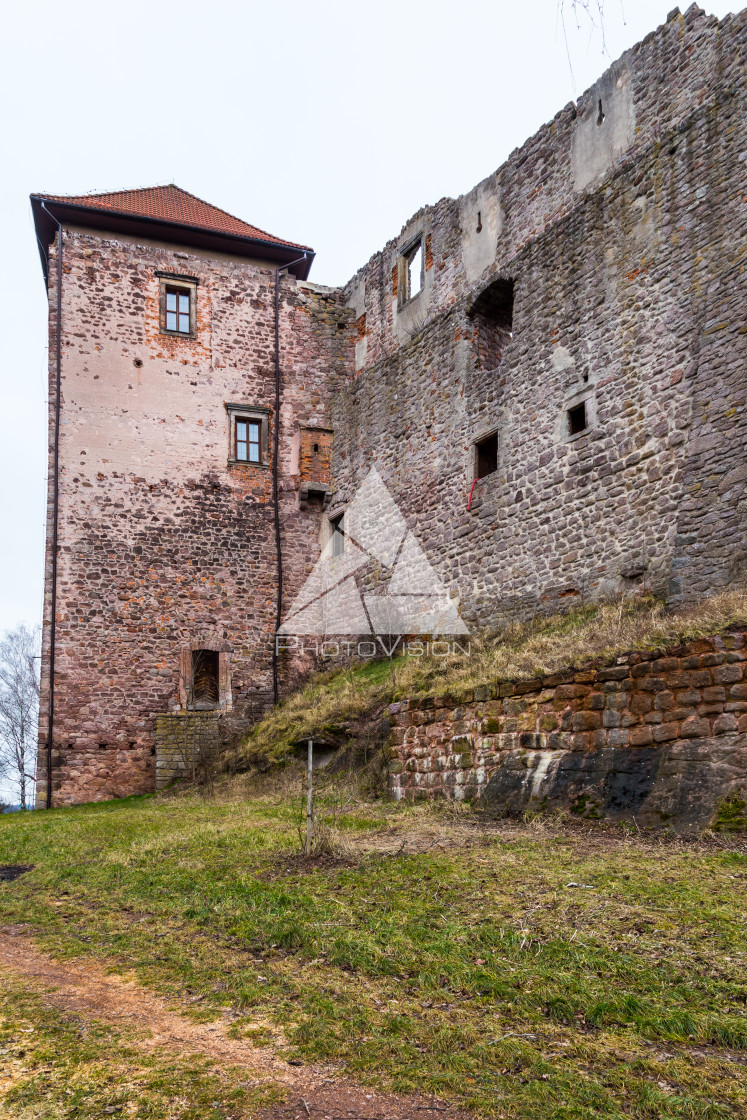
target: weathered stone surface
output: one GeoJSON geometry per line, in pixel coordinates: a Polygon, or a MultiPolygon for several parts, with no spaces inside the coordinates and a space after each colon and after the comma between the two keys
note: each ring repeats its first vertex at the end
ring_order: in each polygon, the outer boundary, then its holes
{"type": "MultiPolygon", "coordinates": [[[[655,590],[680,603],[747,580],[747,390],[745,153],[747,149],[747,11],[719,20],[692,6],[637,44],[467,195],[422,208],[342,289],[326,289],[283,276],[280,302],[281,410],[274,416],[274,274],[266,263],[69,226],[63,238],[62,397],[54,802],[58,804],[154,789],[157,716],[182,710],[182,658],[201,643],[221,652],[224,708],[243,727],[271,701],[277,570],[270,468],[228,462],[227,402],[261,407],[279,436],[279,492],[285,605],[290,603],[313,566],[329,528],[321,502],[341,513],[374,464],[468,626],[485,628],[605,596],[655,590]],[[196,337],[166,338],[159,329],[158,273],[193,277],[197,285],[196,337]],[[408,300],[403,255],[421,239],[422,290],[408,300]],[[477,442],[490,437],[495,469],[476,472],[477,442]],[[586,427],[571,430],[580,408],[586,427]]],[[[686,653],[639,654],[622,667],[594,665],[542,682],[504,682],[460,701],[468,708],[491,697],[530,701],[496,715],[502,730],[484,736],[496,749],[536,749],[554,735],[562,752],[634,747],[734,736],[719,690],[743,689],[743,635],[730,646],[694,642],[686,653]],[[567,690],[540,704],[533,699],[541,687],[567,690]],[[606,707],[608,694],[631,698],[606,707]]],[[[408,771],[408,796],[443,787],[456,795],[485,788],[493,765],[488,747],[474,745],[475,766],[408,771]]],[[[41,727],[47,728],[52,524],[48,528],[41,727]]],[[[50,403],[54,403],[56,256],[50,260],[50,403]]],[[[415,734],[445,722],[422,704],[407,715],[415,734]]],[[[307,664],[287,655],[280,666],[285,688],[307,664]]],[[[391,574],[377,570],[368,580],[382,594],[391,574]]]]}
{"type": "MultiPolygon", "coordinates": [[[[469,624],[487,626],[598,596],[652,588],[679,602],[743,581],[747,575],[747,499],[742,465],[747,445],[747,364],[744,176],[747,145],[747,11],[720,21],[694,7],[670,20],[616,62],[576,104],[568,106],[468,195],[421,209],[356,275],[344,291],[365,319],[365,357],[334,403],[333,479],[336,498],[343,505],[374,462],[469,624]],[[494,280],[514,280],[513,330],[495,365],[481,361],[481,317],[473,312],[494,280]],[[427,288],[404,310],[391,283],[401,249],[420,233],[430,238],[432,261],[427,288]],[[474,474],[474,440],[498,431],[498,468],[477,481],[467,510],[474,474]],[[563,427],[568,406],[584,399],[592,421],[586,432],[569,438],[563,427]]],[[[671,670],[660,664],[649,675],[664,679],[671,670]]]]}
{"type": "MultiPolygon", "coordinates": [[[[630,678],[634,687],[623,695],[627,706],[598,713],[591,710],[574,710],[580,699],[564,682],[552,689],[540,687],[520,698],[523,728],[519,734],[510,715],[496,713],[488,733],[477,704],[460,706],[458,725],[450,721],[451,711],[444,709],[428,740],[417,728],[410,728],[392,749],[398,769],[390,769],[390,787],[397,798],[446,796],[458,799],[482,797],[495,808],[510,812],[533,808],[561,807],[586,816],[634,816],[648,824],[665,824],[683,830],[705,827],[712,819],[720,801],[734,791],[747,798],[747,716],[731,712],[724,687],[710,704],[711,716],[692,715],[690,709],[667,708],[667,719],[650,710],[651,691],[640,692],[652,678],[643,674],[630,678]],[[418,756],[418,770],[408,768],[408,759],[418,756]]],[[[684,666],[701,664],[703,639],[697,639],[701,657],[693,657],[688,646],[680,647],[670,669],[686,682],[701,670],[684,666]]],[[[707,640],[713,654],[747,635],[747,630],[707,640]]],[[[403,727],[406,713],[392,712],[392,719],[403,727]]],[[[512,712],[515,698],[504,699],[504,713],[512,712]]],[[[638,655],[627,656],[626,674],[638,655]]]]}
{"type": "Polygon", "coordinates": [[[656,747],[624,749],[610,746],[580,754],[562,751],[507,752],[485,789],[484,800],[493,807],[514,813],[534,809],[563,808],[581,816],[636,820],[643,826],[668,826],[680,831],[697,831],[711,825],[721,802],[734,792],[747,796],[747,736],[741,735],[729,741],[697,740],[679,741],[656,747]]]}
{"type": "MultiPolygon", "coordinates": [[[[272,437],[265,465],[231,462],[226,402],[268,409],[270,436],[274,434],[274,271],[258,262],[139,241],[101,231],[65,228],[63,244],[62,412],[59,491],[60,543],[58,558],[53,803],[57,805],[152,791],[156,785],[156,718],[184,710],[184,660],[196,647],[221,651],[224,679],[222,714],[231,718],[235,732],[250,725],[272,702],[272,652],[276,610],[277,567],[272,498],[272,437]],[[177,338],[159,332],[159,272],[197,278],[197,336],[177,338]]],[[[285,607],[296,595],[318,555],[323,511],[300,498],[312,470],[322,485],[329,482],[330,437],[328,401],[338,374],[353,362],[347,312],[339,295],[282,275],[280,329],[282,396],[279,441],[279,479],[285,607]]],[[[38,792],[45,797],[51,566],[51,523],[48,530],[38,792]]],[[[54,399],[56,274],[54,245],[50,271],[50,401],[54,399]]],[[[295,666],[288,655],[280,663],[281,688],[295,679],[295,666]]]]}

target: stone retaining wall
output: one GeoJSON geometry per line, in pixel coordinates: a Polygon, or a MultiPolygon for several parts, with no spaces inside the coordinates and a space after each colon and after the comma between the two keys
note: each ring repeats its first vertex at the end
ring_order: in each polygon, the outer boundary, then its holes
{"type": "Polygon", "coordinates": [[[500,682],[456,694],[407,700],[390,706],[389,784],[396,798],[447,797],[458,799],[483,798],[505,811],[563,807],[585,816],[632,816],[648,824],[672,823],[678,827],[708,825],[722,800],[733,792],[747,797],[747,630],[696,641],[667,651],[628,653],[612,664],[592,663],[583,668],[528,681],[500,682]]]}
{"type": "Polygon", "coordinates": [[[171,781],[188,775],[193,764],[218,755],[220,743],[219,724],[220,713],[216,711],[184,712],[174,714],[164,714],[156,717],[156,790],[164,789],[171,781]]]}

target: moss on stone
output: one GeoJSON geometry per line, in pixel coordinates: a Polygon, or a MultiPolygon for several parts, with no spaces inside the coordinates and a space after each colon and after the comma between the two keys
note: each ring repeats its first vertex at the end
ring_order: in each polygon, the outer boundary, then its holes
{"type": "Polygon", "coordinates": [[[747,831],[747,802],[734,791],[719,804],[712,828],[716,831],[723,832],[740,832],[747,831]]]}

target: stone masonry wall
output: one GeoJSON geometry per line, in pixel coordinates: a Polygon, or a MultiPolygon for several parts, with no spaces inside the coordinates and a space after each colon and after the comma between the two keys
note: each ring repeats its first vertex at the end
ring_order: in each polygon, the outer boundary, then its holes
{"type": "MultiPolygon", "coordinates": [[[[222,709],[237,734],[270,704],[278,577],[270,465],[230,464],[227,403],[267,409],[271,441],[277,423],[284,610],[293,602],[329,536],[329,514],[340,514],[375,465],[433,566],[472,630],[610,594],[653,588],[673,601],[688,600],[747,579],[747,326],[747,81],[747,11],[720,21],[693,6],[647,36],[468,194],[424,208],[340,290],[282,277],[280,319],[282,404],[274,416],[274,270],[258,262],[74,227],[64,229],[57,635],[52,799],[59,804],[153,790],[156,779],[156,718],[184,711],[184,669],[194,649],[214,649],[222,655],[222,709]],[[159,331],[159,271],[197,281],[197,337],[169,338],[159,331]],[[419,238],[423,250],[422,290],[407,299],[407,256],[419,238]],[[476,442],[495,436],[496,467],[476,481],[476,442]],[[588,424],[572,433],[568,411],[583,404],[588,424]],[[498,328],[488,313],[502,293],[504,303],[498,328]]],[[[596,728],[560,728],[556,734],[611,736],[600,750],[671,751],[670,743],[711,742],[681,730],[710,700],[702,696],[691,715],[629,725],[604,724],[608,709],[570,709],[596,728]],[[682,738],[661,738],[678,722],[682,738]],[[650,733],[649,747],[629,739],[650,733]]],[[[52,521],[48,522],[40,732],[44,744],[48,709],[52,521]]],[[[50,258],[50,488],[54,373],[57,245],[50,258]]],[[[280,659],[281,685],[288,689],[310,665],[289,644],[280,659]]],[[[40,750],[38,791],[44,799],[46,754],[40,750]]],[[[453,768],[455,774],[480,773],[483,763],[453,768]]]]}
{"type": "Polygon", "coordinates": [[[747,197],[744,186],[747,145],[747,12],[718,21],[694,7],[669,21],[617,61],[575,105],[569,105],[470,194],[422,209],[351,281],[345,292],[357,325],[355,378],[334,398],[333,504],[340,510],[375,464],[468,625],[484,628],[570,603],[645,587],[680,602],[744,579],[747,572],[747,501],[744,488],[747,445],[747,327],[747,197]],[[514,282],[513,330],[496,369],[481,369],[479,299],[500,278],[514,282]],[[424,284],[419,296],[402,304],[397,259],[417,235],[426,242],[424,284]],[[475,483],[471,509],[466,508],[475,475],[475,441],[494,431],[498,437],[498,469],[475,483]],[[584,403],[589,425],[580,435],[569,433],[568,409],[584,403]]]}
{"type": "MultiPolygon", "coordinates": [[[[218,650],[227,657],[227,707],[245,727],[272,701],[272,652],[278,586],[271,475],[274,417],[274,272],[255,263],[85,230],[65,229],[63,251],[62,419],[60,448],[57,634],[53,760],[53,802],[59,804],[151,791],[155,785],[155,722],[158,714],[181,710],[183,660],[197,647],[218,650]],[[228,402],[269,409],[270,460],[265,466],[229,463],[228,402]],[[197,338],[166,337],[158,331],[159,271],[197,278],[197,338]]],[[[280,493],[284,589],[290,603],[318,555],[322,513],[299,504],[298,434],[301,426],[329,427],[327,400],[338,370],[349,361],[348,317],[335,293],[281,277],[281,339],[280,493]]],[[[51,563],[51,521],[48,541],[40,739],[45,743],[47,726],[51,563]]],[[[54,402],[55,249],[50,267],[50,400],[54,402]]],[[[38,788],[42,801],[46,791],[46,754],[41,749],[38,788]]],[[[286,655],[280,666],[284,688],[297,670],[286,655]]]]}
{"type": "Polygon", "coordinates": [[[747,800],[747,632],[742,630],[710,639],[699,639],[666,651],[628,653],[611,665],[596,661],[581,668],[521,682],[502,681],[450,695],[407,700],[390,705],[389,785],[396,798],[485,799],[499,809],[513,811],[562,807],[585,816],[634,816],[642,823],[701,827],[710,823],[720,801],[735,792],[747,800]]]}
{"type": "Polygon", "coordinates": [[[157,716],[155,721],[156,761],[156,790],[161,790],[174,781],[191,775],[194,767],[207,760],[218,758],[221,742],[219,724],[220,712],[181,712],[157,716]]]}

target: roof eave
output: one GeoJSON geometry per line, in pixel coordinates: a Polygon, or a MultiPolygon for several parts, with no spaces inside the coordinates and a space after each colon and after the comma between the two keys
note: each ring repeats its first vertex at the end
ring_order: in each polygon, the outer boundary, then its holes
{"type": "Polygon", "coordinates": [[[48,282],[48,259],[47,248],[54,240],[57,220],[64,224],[73,224],[152,237],[172,243],[254,257],[279,265],[291,264],[290,271],[300,280],[307,280],[315,254],[312,249],[196,227],[149,217],[102,210],[98,208],[50,200],[41,195],[32,194],[30,198],[45,282],[48,282]]]}

